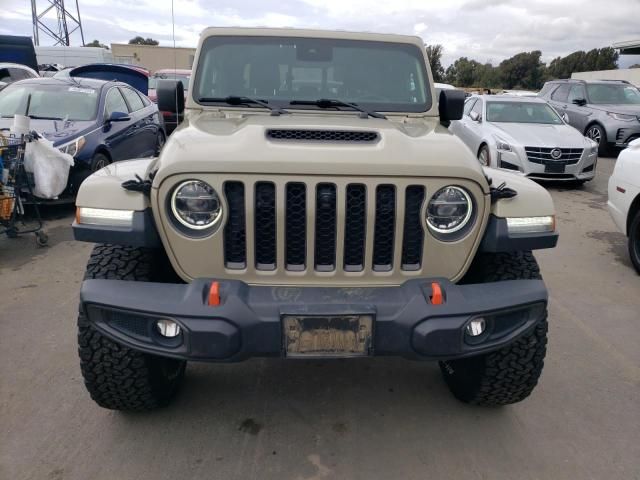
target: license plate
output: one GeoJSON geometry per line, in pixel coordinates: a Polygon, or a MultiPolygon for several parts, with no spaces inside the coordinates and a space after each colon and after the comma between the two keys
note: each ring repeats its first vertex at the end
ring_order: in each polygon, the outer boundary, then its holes
{"type": "Polygon", "coordinates": [[[369,315],[327,315],[307,316],[285,315],[282,322],[284,333],[285,351],[286,357],[345,357],[366,356],[370,354],[372,342],[373,316],[369,315]]]}
{"type": "Polygon", "coordinates": [[[545,165],[545,173],[564,173],[565,171],[565,165],[563,164],[549,163],[545,165]]]}

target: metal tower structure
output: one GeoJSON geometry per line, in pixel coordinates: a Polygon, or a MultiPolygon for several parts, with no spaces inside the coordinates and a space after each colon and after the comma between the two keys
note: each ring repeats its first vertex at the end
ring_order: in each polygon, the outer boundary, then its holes
{"type": "Polygon", "coordinates": [[[68,0],[67,4],[72,3],[72,9],[75,5],[75,13],[65,6],[65,0],[49,0],[43,1],[35,0],[31,0],[32,12],[33,34],[33,40],[35,45],[40,45],[40,34],[42,33],[54,40],[54,46],[71,46],[71,37],[75,32],[79,31],[82,47],[85,44],[78,3],[78,0],[68,0]]]}

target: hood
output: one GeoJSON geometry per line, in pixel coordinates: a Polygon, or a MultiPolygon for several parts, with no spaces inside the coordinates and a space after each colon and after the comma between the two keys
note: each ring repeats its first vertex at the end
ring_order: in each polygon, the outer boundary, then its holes
{"type": "Polygon", "coordinates": [[[417,118],[393,117],[389,120],[371,118],[363,119],[352,113],[298,113],[273,116],[263,113],[232,112],[234,114],[211,111],[201,112],[190,110],[181,126],[174,132],[164,148],[158,162],[158,169],[153,186],[157,186],[168,176],[190,172],[321,175],[329,174],[355,176],[367,175],[465,178],[476,181],[486,192],[487,183],[479,163],[465,146],[434,118],[417,118]],[[333,130],[376,133],[379,139],[372,142],[346,142],[286,139],[273,140],[267,136],[270,129],[333,130]]]}
{"type": "Polygon", "coordinates": [[[89,78],[107,81],[117,81],[125,83],[138,90],[146,96],[148,92],[148,75],[138,69],[122,65],[106,64],[90,64],[74,68],[68,72],[70,77],[78,77],[89,78]]]}
{"type": "Polygon", "coordinates": [[[513,143],[525,146],[548,147],[584,148],[585,144],[585,137],[579,133],[576,129],[568,125],[549,125],[525,123],[490,123],[493,133],[509,143],[513,143]]]}
{"type": "MultiPolygon", "coordinates": [[[[95,125],[95,121],[70,121],[48,120],[36,120],[32,119],[30,123],[30,130],[35,131],[54,143],[54,147],[68,142],[81,135],[88,133],[95,125]]],[[[0,121],[0,129],[10,129],[13,125],[13,118],[2,118],[0,121]]]]}
{"type": "Polygon", "coordinates": [[[625,104],[589,104],[589,107],[595,109],[613,113],[626,114],[631,115],[635,115],[640,116],[640,104],[631,105],[625,104]]]}

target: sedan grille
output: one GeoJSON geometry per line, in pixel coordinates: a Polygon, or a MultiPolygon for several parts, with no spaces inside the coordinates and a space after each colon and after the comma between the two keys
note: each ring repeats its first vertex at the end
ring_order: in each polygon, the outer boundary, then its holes
{"type": "Polygon", "coordinates": [[[583,149],[537,147],[526,146],[525,150],[528,160],[532,163],[545,165],[550,164],[556,164],[573,165],[579,162],[583,153],[583,149]],[[560,155],[553,156],[552,152],[559,151],[560,155]]]}

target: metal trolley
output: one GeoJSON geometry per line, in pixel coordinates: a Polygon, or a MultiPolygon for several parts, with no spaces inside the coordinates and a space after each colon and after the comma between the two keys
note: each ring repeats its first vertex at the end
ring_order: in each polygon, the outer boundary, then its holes
{"type": "Polygon", "coordinates": [[[33,202],[34,218],[28,218],[25,214],[25,202],[34,198],[33,191],[34,183],[32,174],[26,171],[24,163],[26,145],[40,137],[33,132],[28,134],[17,135],[11,134],[5,135],[0,133],[0,234],[5,233],[10,238],[15,238],[20,235],[35,233],[36,241],[39,246],[45,246],[48,241],[48,235],[42,230],[43,223],[37,202],[33,202]]]}

